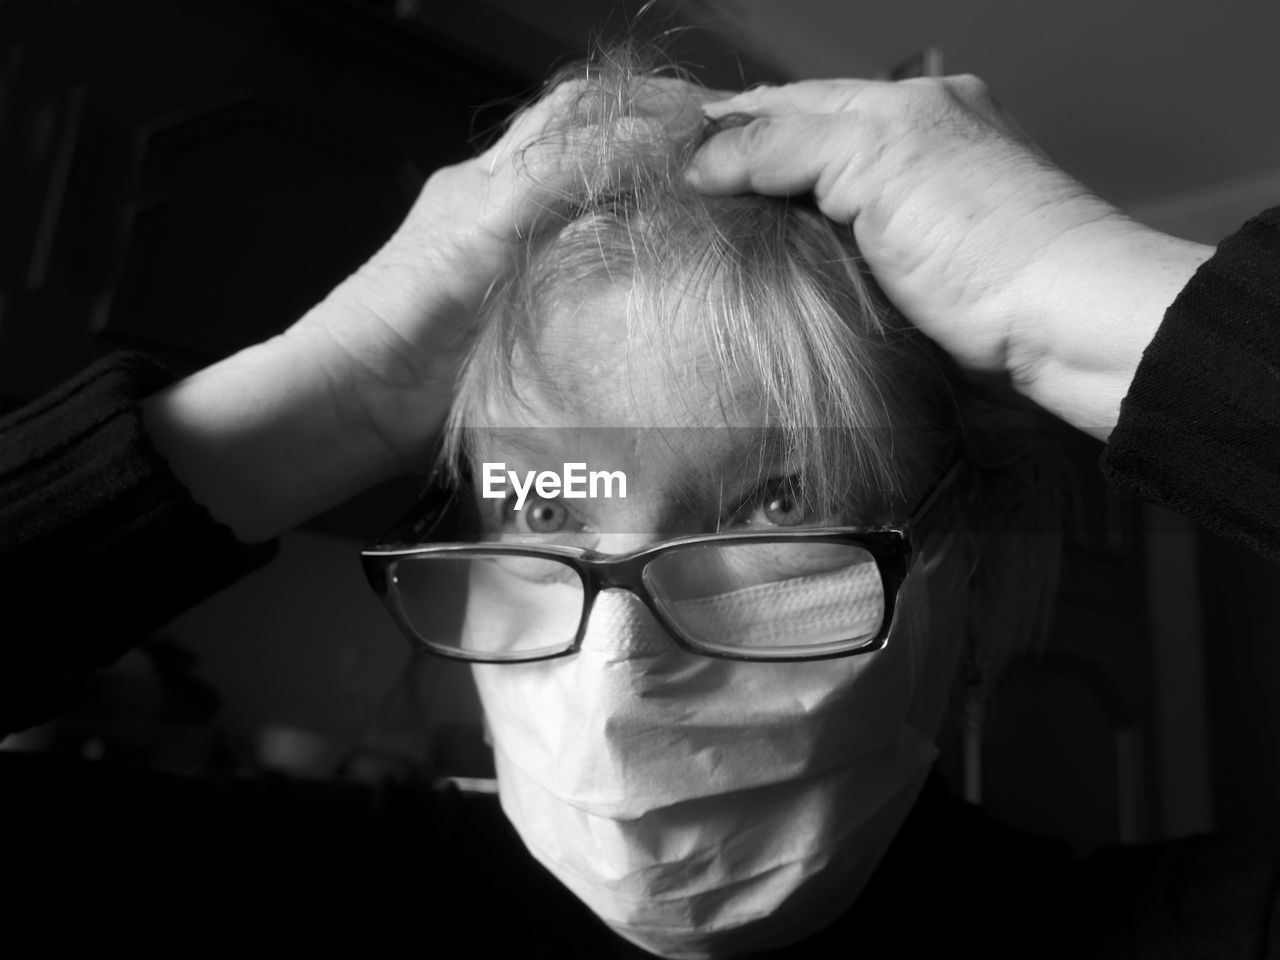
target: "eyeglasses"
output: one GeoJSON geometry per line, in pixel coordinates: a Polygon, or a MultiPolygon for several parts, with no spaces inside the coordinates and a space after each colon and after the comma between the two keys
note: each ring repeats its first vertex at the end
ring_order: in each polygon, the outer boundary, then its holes
{"type": "Polygon", "coordinates": [[[764,533],[732,532],[676,538],[616,556],[568,546],[499,542],[420,542],[448,531],[448,521],[464,503],[442,487],[429,492],[425,504],[384,542],[361,551],[367,578],[407,636],[437,655],[474,662],[505,663],[537,661],[573,654],[581,646],[596,597],[605,589],[625,589],[640,599],[681,649],[705,656],[748,661],[809,661],[869,653],[883,648],[891,631],[898,592],[912,561],[923,522],[961,470],[957,462],[904,523],[871,527],[834,527],[764,533]]]}

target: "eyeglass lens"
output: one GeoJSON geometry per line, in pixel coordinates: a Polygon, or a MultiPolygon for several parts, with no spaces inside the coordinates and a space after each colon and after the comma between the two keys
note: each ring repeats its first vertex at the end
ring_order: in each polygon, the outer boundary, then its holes
{"type": "Polygon", "coordinates": [[[873,640],[884,616],[884,589],[876,563],[868,551],[857,545],[834,543],[705,544],[660,555],[645,569],[645,582],[664,614],[692,641],[713,652],[784,656],[798,652],[822,652],[873,640]]]}

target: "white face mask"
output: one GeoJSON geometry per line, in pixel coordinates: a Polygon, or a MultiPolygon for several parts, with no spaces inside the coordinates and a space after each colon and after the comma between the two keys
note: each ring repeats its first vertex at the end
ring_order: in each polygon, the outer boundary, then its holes
{"type": "MultiPolygon", "coordinates": [[[[598,596],[582,649],[569,657],[535,663],[473,666],[494,746],[503,808],[533,855],[623,937],[666,958],[703,958],[766,950],[800,939],[832,921],[857,897],[913,803],[937,752],[928,736],[907,719],[929,632],[924,573],[917,564],[899,593],[896,619],[886,649],[870,655],[799,663],[751,663],[699,657],[680,650],[634,596],[611,590],[598,596]]],[[[498,609],[470,609],[467,630],[512,629],[498,609]]],[[[812,610],[829,600],[815,583],[812,610]]],[[[850,589],[832,579],[825,589],[850,589]]]]}

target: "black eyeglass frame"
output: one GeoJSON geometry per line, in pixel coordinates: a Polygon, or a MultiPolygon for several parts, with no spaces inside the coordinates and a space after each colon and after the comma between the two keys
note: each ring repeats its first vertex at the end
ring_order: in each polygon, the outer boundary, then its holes
{"type": "Polygon", "coordinates": [[[964,464],[956,461],[906,521],[896,524],[818,528],[772,533],[737,531],[679,537],[618,555],[559,545],[542,546],[505,542],[403,543],[404,533],[416,538],[433,533],[457,501],[453,492],[435,484],[428,486],[427,508],[418,507],[380,543],[365,548],[361,555],[367,579],[408,639],[437,655],[454,660],[482,663],[519,663],[544,661],[570,655],[580,650],[596,597],[605,589],[625,589],[638,597],[680,648],[698,655],[732,660],[758,662],[816,661],[873,653],[885,647],[894,619],[897,595],[919,547],[919,531],[946,489],[954,483],[964,464]],[[799,543],[841,544],[865,548],[877,565],[884,595],[884,612],[876,633],[870,640],[847,641],[849,648],[766,656],[717,648],[692,638],[666,616],[646,583],[645,570],[657,558],[673,552],[725,544],[799,543]],[[461,559],[491,556],[511,556],[550,560],[565,565],[577,574],[583,586],[583,605],[576,634],[565,647],[550,653],[508,656],[478,655],[432,643],[412,627],[391,581],[391,570],[398,560],[421,556],[455,556],[461,559]]]}

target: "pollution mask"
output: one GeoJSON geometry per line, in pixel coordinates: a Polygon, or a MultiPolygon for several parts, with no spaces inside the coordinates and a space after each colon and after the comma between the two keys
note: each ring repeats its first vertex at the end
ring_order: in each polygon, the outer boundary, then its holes
{"type": "MultiPolygon", "coordinates": [[[[621,936],[658,955],[670,958],[709,958],[766,950],[800,940],[835,919],[856,899],[914,802],[937,752],[929,736],[909,722],[913,691],[930,633],[924,569],[917,562],[899,591],[895,620],[885,649],[866,655],[807,662],[745,662],[697,656],[679,649],[636,597],[611,589],[598,596],[581,648],[572,656],[530,663],[473,666],[495,753],[502,807],[532,854],[621,936]]],[[[818,582],[808,609],[821,611],[838,588],[848,603],[849,583],[818,582]]],[[[468,610],[466,630],[495,627],[502,613],[491,608],[468,610]]],[[[745,596],[720,603],[754,602],[745,596]]]]}

